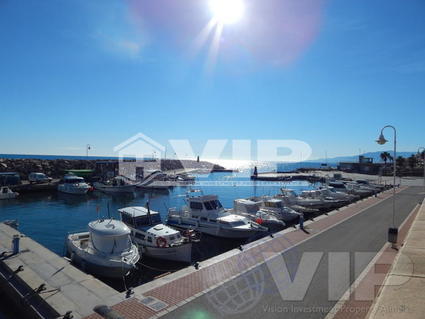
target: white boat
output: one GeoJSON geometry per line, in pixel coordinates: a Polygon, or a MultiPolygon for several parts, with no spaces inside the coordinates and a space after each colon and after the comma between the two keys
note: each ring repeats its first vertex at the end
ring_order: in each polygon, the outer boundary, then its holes
{"type": "Polygon", "coordinates": [[[140,255],[137,246],[132,243],[130,236],[131,231],[125,224],[117,220],[110,219],[106,220],[99,220],[93,221],[88,224],[89,232],[85,232],[70,234],[67,238],[67,250],[72,262],[78,266],[84,271],[90,273],[103,277],[116,278],[124,276],[136,267],[136,263],[140,260],[140,255]]]}
{"type": "Polygon", "coordinates": [[[12,191],[9,187],[5,186],[1,186],[3,187],[0,187],[0,200],[5,199],[12,199],[16,198],[19,194],[19,193],[12,191]]]}
{"type": "Polygon", "coordinates": [[[373,192],[369,189],[362,188],[360,185],[354,182],[340,181],[329,181],[328,184],[329,186],[333,187],[336,191],[343,192],[357,196],[362,197],[366,197],[372,194],[373,192]]]}
{"type": "Polygon", "coordinates": [[[233,213],[246,217],[255,222],[261,225],[267,227],[271,231],[282,228],[286,226],[285,222],[278,218],[278,216],[271,212],[268,212],[261,209],[262,203],[261,201],[255,201],[251,199],[234,199],[233,213]]]}
{"type": "Polygon", "coordinates": [[[95,189],[106,193],[132,193],[136,190],[136,186],[135,184],[131,184],[125,177],[121,176],[118,176],[107,182],[95,182],[93,185],[95,189]]]}
{"type": "Polygon", "coordinates": [[[275,214],[282,220],[286,223],[295,221],[299,219],[300,215],[299,213],[289,207],[285,205],[283,200],[278,198],[265,197],[262,202],[261,211],[274,213],[275,214]]]}
{"type": "Polygon", "coordinates": [[[360,196],[343,192],[337,191],[334,187],[330,186],[322,186],[318,189],[322,194],[322,195],[326,197],[335,199],[344,200],[348,202],[352,202],[360,198],[360,196]]]}
{"type": "Polygon", "coordinates": [[[297,195],[293,190],[289,189],[282,188],[281,190],[281,194],[276,195],[275,197],[279,199],[282,199],[285,205],[290,206],[297,205],[303,207],[317,209],[322,209],[327,207],[327,205],[323,203],[324,202],[320,199],[312,198],[305,198],[298,196],[297,195]]]}
{"type": "Polygon", "coordinates": [[[200,232],[219,237],[228,238],[248,238],[261,232],[267,232],[267,228],[242,216],[228,212],[223,207],[216,195],[201,195],[199,196],[189,196],[186,198],[187,206],[182,207],[182,209],[172,208],[169,209],[167,224],[178,228],[187,229],[193,229],[200,232]]]}
{"type": "Polygon", "coordinates": [[[379,191],[379,192],[384,190],[385,188],[385,186],[381,184],[371,182],[368,180],[356,180],[356,183],[361,185],[364,186],[368,187],[374,190],[379,191]]]}
{"type": "Polygon", "coordinates": [[[133,241],[137,244],[142,254],[154,258],[191,263],[192,259],[192,242],[197,240],[194,233],[189,231],[183,235],[177,230],[163,224],[159,213],[143,207],[127,207],[118,210],[121,216],[122,221],[130,228],[133,241]]]}
{"type": "Polygon", "coordinates": [[[316,199],[321,201],[322,203],[322,209],[329,209],[338,208],[348,204],[348,201],[344,199],[344,200],[340,199],[336,199],[332,197],[328,197],[323,194],[322,191],[318,190],[310,190],[306,191],[302,191],[300,195],[301,198],[314,200],[316,199]]]}
{"type": "Polygon", "coordinates": [[[72,194],[86,194],[90,188],[90,187],[84,180],[84,178],[80,177],[70,174],[64,176],[63,180],[59,183],[58,187],[58,191],[65,193],[72,194]]]}
{"type": "Polygon", "coordinates": [[[362,197],[366,197],[371,195],[375,193],[377,191],[366,186],[364,186],[355,182],[347,182],[346,181],[345,186],[349,193],[356,194],[362,197]]]}

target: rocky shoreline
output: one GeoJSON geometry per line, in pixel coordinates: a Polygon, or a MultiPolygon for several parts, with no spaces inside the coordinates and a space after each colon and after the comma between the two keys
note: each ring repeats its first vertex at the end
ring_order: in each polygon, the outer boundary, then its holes
{"type": "MultiPolygon", "coordinates": [[[[0,158],[0,173],[5,172],[17,172],[23,180],[27,179],[29,174],[33,172],[42,172],[53,178],[61,178],[67,170],[88,169],[96,171],[96,162],[105,162],[105,160],[92,160],[94,159],[82,160],[56,159],[55,160],[35,159],[16,159],[0,158]]],[[[216,170],[219,171],[224,169],[223,167],[209,162],[204,161],[178,160],[169,159],[165,160],[160,160],[161,170],[165,171],[180,170],[184,168],[189,169],[195,169],[212,171],[216,170]]],[[[117,160],[106,160],[109,162],[117,162],[117,160]]]]}

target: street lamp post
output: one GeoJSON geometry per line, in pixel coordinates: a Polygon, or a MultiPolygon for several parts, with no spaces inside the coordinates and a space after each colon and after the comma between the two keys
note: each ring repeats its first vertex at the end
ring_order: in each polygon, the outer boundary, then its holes
{"type": "Polygon", "coordinates": [[[395,225],[395,199],[396,191],[395,191],[396,173],[396,129],[394,126],[390,125],[385,125],[381,130],[380,136],[376,142],[381,145],[385,144],[387,141],[384,136],[383,132],[385,128],[392,128],[394,131],[394,144],[393,165],[394,163],[393,170],[393,211],[392,228],[389,229],[388,236],[388,241],[392,243],[394,248],[394,246],[397,241],[398,229],[395,225]]]}
{"type": "Polygon", "coordinates": [[[419,155],[422,149],[423,153],[424,151],[423,162],[423,166],[424,170],[423,174],[424,182],[424,189],[425,187],[425,147],[419,147],[418,150],[419,155]]]}
{"type": "Polygon", "coordinates": [[[89,150],[91,150],[91,146],[92,145],[88,144],[86,146],[86,157],[90,156],[89,155],[89,150]]]}

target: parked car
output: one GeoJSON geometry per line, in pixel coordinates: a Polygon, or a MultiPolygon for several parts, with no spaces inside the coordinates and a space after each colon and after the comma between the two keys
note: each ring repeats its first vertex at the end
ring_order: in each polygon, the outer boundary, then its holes
{"type": "Polygon", "coordinates": [[[46,174],[42,173],[30,173],[28,178],[31,184],[32,183],[42,183],[51,182],[52,180],[52,178],[48,177],[46,174]]]}

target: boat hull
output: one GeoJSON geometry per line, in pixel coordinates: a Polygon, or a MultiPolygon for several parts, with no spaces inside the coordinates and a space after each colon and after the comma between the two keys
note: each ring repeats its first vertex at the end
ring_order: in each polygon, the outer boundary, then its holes
{"type": "Polygon", "coordinates": [[[192,243],[187,243],[182,245],[171,247],[164,247],[164,248],[149,246],[141,246],[142,254],[148,256],[152,258],[175,261],[186,263],[191,263],[192,259],[192,243]]]}
{"type": "Polygon", "coordinates": [[[136,186],[134,185],[115,186],[111,186],[105,185],[101,183],[94,183],[94,188],[97,190],[107,193],[132,193],[136,190],[136,186]]]}
{"type": "Polygon", "coordinates": [[[58,186],[58,191],[63,193],[77,195],[84,195],[88,193],[89,188],[84,188],[74,187],[70,188],[66,187],[61,187],[61,185],[58,186]]]}
{"type": "MultiPolygon", "coordinates": [[[[130,263],[123,262],[119,260],[111,260],[95,254],[90,253],[87,251],[76,246],[74,241],[70,238],[71,234],[67,239],[67,252],[70,257],[72,263],[86,273],[90,273],[97,276],[109,278],[120,278],[127,275],[131,271],[135,269],[135,265],[139,259],[139,255],[137,254],[137,258],[130,263]]],[[[80,234],[85,236],[85,233],[80,234]]]]}
{"type": "Polygon", "coordinates": [[[239,229],[235,228],[229,229],[222,227],[218,227],[214,225],[205,225],[201,223],[196,224],[195,222],[181,222],[177,219],[169,218],[167,224],[174,227],[182,229],[192,229],[197,231],[203,233],[213,236],[225,238],[243,239],[251,237],[260,232],[260,230],[254,229],[239,229]]]}
{"type": "Polygon", "coordinates": [[[8,193],[6,194],[0,194],[0,200],[13,199],[17,198],[18,194],[16,193],[8,193]]]}

